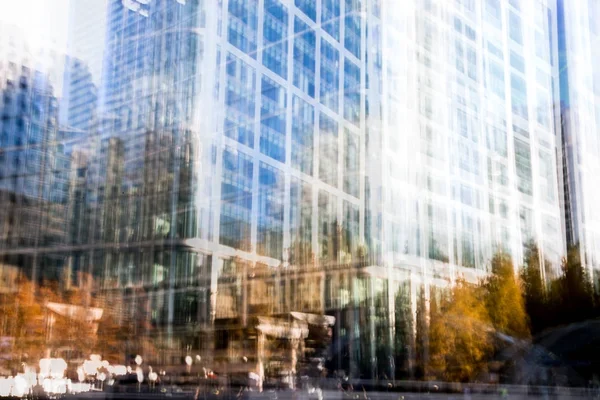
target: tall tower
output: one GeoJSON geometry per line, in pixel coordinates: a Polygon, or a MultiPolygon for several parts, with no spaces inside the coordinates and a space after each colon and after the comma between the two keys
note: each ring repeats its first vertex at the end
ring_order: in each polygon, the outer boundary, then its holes
{"type": "Polygon", "coordinates": [[[246,357],[246,368],[260,374],[298,373],[299,340],[316,325],[327,326],[335,319],[328,368],[344,370],[354,376],[402,376],[409,357],[417,296],[434,286],[446,286],[459,276],[474,280],[489,272],[489,260],[497,250],[507,251],[518,265],[525,245],[536,242],[551,271],[557,268],[563,249],[556,170],[556,121],[552,106],[556,93],[556,10],[552,2],[486,1],[230,0],[115,0],[109,1],[97,130],[88,143],[93,152],[86,177],[90,220],[86,243],[71,252],[97,279],[97,290],[120,298],[138,319],[137,332],[155,343],[144,349],[161,363],[174,363],[188,353],[198,352],[223,371],[246,357]],[[288,361],[271,364],[265,354],[269,340],[287,340],[288,361]]]}
{"type": "Polygon", "coordinates": [[[31,48],[18,28],[5,24],[0,24],[0,94],[0,205],[4,211],[0,214],[1,249],[2,265],[19,268],[23,274],[37,283],[43,279],[56,279],[63,261],[61,257],[44,253],[42,249],[63,244],[65,234],[67,185],[64,173],[66,160],[62,147],[57,143],[58,123],[58,103],[55,85],[57,81],[52,69],[57,65],[43,63],[54,60],[48,53],[31,48]]]}
{"type": "Polygon", "coordinates": [[[598,288],[598,266],[600,254],[600,215],[597,209],[597,197],[600,193],[595,182],[600,169],[599,151],[600,141],[597,133],[600,122],[598,111],[600,106],[600,69],[596,66],[600,56],[596,48],[599,33],[595,21],[599,14],[598,6],[593,0],[574,3],[560,0],[558,5],[560,68],[560,105],[562,129],[561,170],[563,177],[564,197],[563,201],[565,229],[567,244],[578,247],[581,261],[594,281],[594,285],[598,288]]]}

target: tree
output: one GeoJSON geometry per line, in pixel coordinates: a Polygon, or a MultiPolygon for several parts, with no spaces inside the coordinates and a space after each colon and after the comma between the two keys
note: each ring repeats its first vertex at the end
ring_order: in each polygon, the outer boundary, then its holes
{"type": "Polygon", "coordinates": [[[395,378],[413,378],[412,374],[413,372],[414,342],[415,336],[413,330],[415,326],[411,309],[409,288],[405,286],[403,290],[399,290],[395,295],[395,306],[394,347],[395,351],[393,363],[396,371],[395,378]]]}
{"type": "Polygon", "coordinates": [[[105,313],[99,323],[97,338],[95,345],[95,353],[100,354],[105,359],[114,364],[120,364],[126,362],[127,351],[129,345],[135,338],[133,327],[129,324],[118,320],[118,318],[105,310],[105,313]]]}
{"type": "Polygon", "coordinates": [[[525,308],[531,324],[531,329],[534,334],[542,331],[547,325],[549,321],[547,312],[548,306],[548,298],[545,283],[541,271],[540,258],[539,249],[535,243],[530,243],[526,249],[524,260],[524,265],[521,271],[521,280],[523,284],[525,303],[525,308]]]}
{"type": "Polygon", "coordinates": [[[558,306],[560,312],[559,323],[571,323],[585,320],[591,318],[594,312],[593,291],[591,282],[587,272],[581,264],[579,248],[576,246],[568,248],[567,255],[563,260],[562,267],[562,276],[553,284],[553,297],[558,306]]]}
{"type": "Polygon", "coordinates": [[[0,336],[11,338],[8,350],[10,356],[6,361],[6,366],[14,372],[20,368],[22,362],[28,363],[37,362],[44,354],[46,347],[45,315],[43,307],[35,296],[35,289],[33,284],[22,276],[18,282],[16,292],[11,295],[7,294],[3,296],[0,306],[0,312],[4,317],[0,336]]]}
{"type": "Polygon", "coordinates": [[[56,294],[52,297],[48,296],[44,298],[52,303],[46,303],[48,322],[48,345],[54,353],[53,356],[59,356],[64,357],[68,360],[75,358],[86,358],[90,351],[94,346],[96,338],[96,323],[98,322],[91,319],[90,310],[88,302],[88,293],[80,289],[74,289],[60,294],[56,294]]]}
{"type": "Polygon", "coordinates": [[[510,256],[505,253],[496,253],[491,262],[492,274],[487,277],[483,283],[485,305],[489,314],[492,325],[495,330],[504,334],[519,338],[528,338],[530,335],[528,316],[526,312],[524,298],[521,283],[516,275],[510,256]]]}
{"type": "Polygon", "coordinates": [[[432,374],[438,379],[465,382],[472,381],[487,370],[487,361],[493,349],[492,340],[489,333],[490,328],[490,318],[484,304],[481,287],[469,284],[460,279],[452,288],[449,296],[442,296],[438,299],[432,299],[430,310],[429,349],[430,359],[429,368],[432,374]]]}
{"type": "Polygon", "coordinates": [[[449,294],[441,292],[438,296],[432,296],[430,300],[428,339],[427,343],[428,349],[428,358],[426,371],[433,377],[439,378],[443,376],[447,368],[447,361],[446,357],[449,349],[449,341],[447,335],[442,329],[444,316],[442,312],[440,303],[446,301],[440,296],[446,296],[449,294]]]}
{"type": "Polygon", "coordinates": [[[431,316],[427,306],[427,304],[424,287],[421,287],[417,298],[416,309],[416,321],[415,328],[416,332],[415,345],[415,374],[417,378],[427,378],[427,366],[429,357],[428,353],[429,343],[429,324],[431,316]]]}

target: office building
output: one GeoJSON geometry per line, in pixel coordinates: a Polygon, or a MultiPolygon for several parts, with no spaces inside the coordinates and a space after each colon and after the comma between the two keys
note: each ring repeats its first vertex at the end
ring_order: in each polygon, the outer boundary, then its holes
{"type": "Polygon", "coordinates": [[[496,251],[506,251],[520,265],[526,245],[536,242],[550,275],[556,271],[564,252],[556,168],[557,118],[552,107],[558,93],[557,10],[552,1],[487,0],[483,1],[233,0],[113,0],[108,2],[102,79],[98,93],[97,119],[85,147],[72,153],[70,200],[79,217],[71,219],[69,246],[62,248],[70,268],[93,275],[95,294],[114,299],[123,324],[130,324],[145,341],[128,341],[122,363],[141,351],[154,365],[183,366],[183,356],[196,353],[217,373],[253,372],[262,377],[293,377],[310,368],[311,350],[329,371],[342,370],[353,377],[410,376],[413,355],[416,299],[434,286],[446,286],[459,276],[474,281],[489,272],[489,261],[496,251]],[[282,355],[266,356],[279,341],[282,355]],[[332,344],[324,352],[315,337],[332,344]]]}
{"type": "Polygon", "coordinates": [[[67,184],[64,172],[68,163],[61,145],[57,140],[58,122],[58,102],[56,97],[53,78],[57,75],[53,68],[40,61],[50,54],[31,49],[19,30],[9,25],[0,24],[3,39],[0,45],[1,62],[0,67],[0,177],[0,206],[4,210],[0,216],[0,247],[2,251],[2,268],[20,267],[25,276],[36,280],[57,279],[62,265],[62,256],[48,254],[38,249],[59,246],[63,243],[65,233],[67,184]]]}
{"type": "Polygon", "coordinates": [[[600,53],[595,49],[598,39],[598,29],[594,20],[599,14],[598,4],[592,1],[572,2],[559,0],[558,3],[559,11],[560,108],[562,121],[561,166],[563,191],[564,227],[567,244],[578,248],[581,260],[598,290],[598,263],[600,252],[600,215],[597,210],[597,197],[598,193],[597,177],[600,170],[599,147],[600,143],[596,132],[600,123],[598,96],[600,92],[600,77],[597,62],[600,53]]]}

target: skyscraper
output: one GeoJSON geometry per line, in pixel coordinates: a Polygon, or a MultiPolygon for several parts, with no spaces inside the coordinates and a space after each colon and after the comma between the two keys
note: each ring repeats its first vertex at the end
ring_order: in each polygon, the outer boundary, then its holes
{"type": "Polygon", "coordinates": [[[37,249],[61,245],[65,235],[67,183],[63,172],[67,160],[57,139],[58,123],[58,105],[55,86],[57,84],[53,54],[33,49],[16,27],[6,24],[0,24],[0,56],[2,60],[0,67],[0,163],[0,206],[4,211],[0,217],[2,260],[0,264],[5,268],[20,267],[23,274],[39,281],[45,278],[56,279],[62,262],[60,257],[42,253],[37,249]]]}
{"type": "Polygon", "coordinates": [[[562,123],[562,141],[561,146],[564,195],[563,203],[566,239],[569,245],[578,247],[582,264],[586,267],[598,288],[598,273],[597,269],[600,249],[600,214],[598,214],[596,197],[599,193],[596,182],[600,166],[598,156],[600,150],[597,130],[600,122],[598,113],[599,105],[597,97],[600,93],[600,72],[596,65],[599,55],[596,46],[598,38],[598,30],[595,21],[599,11],[597,4],[593,1],[567,2],[561,0],[557,2],[559,8],[560,84],[560,100],[562,123]]]}
{"type": "Polygon", "coordinates": [[[84,271],[94,277],[94,292],[119,304],[120,321],[151,341],[128,340],[122,358],[141,352],[154,364],[177,365],[185,355],[196,353],[214,370],[292,377],[311,367],[311,350],[318,353],[326,368],[364,377],[409,376],[418,296],[429,297],[429,287],[446,286],[458,277],[475,280],[489,272],[489,261],[496,251],[508,252],[516,264],[521,263],[525,245],[538,244],[548,275],[557,269],[564,250],[556,171],[557,121],[552,105],[557,97],[557,10],[552,1],[332,0],[110,0],[107,7],[103,70],[95,122],[89,125],[85,146],[73,153],[71,175],[69,241],[65,248],[71,271],[84,271]]]}

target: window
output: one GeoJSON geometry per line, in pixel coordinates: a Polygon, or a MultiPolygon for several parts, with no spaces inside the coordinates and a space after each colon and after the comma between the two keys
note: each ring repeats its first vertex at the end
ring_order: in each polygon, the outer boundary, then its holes
{"type": "Polygon", "coordinates": [[[529,132],[526,129],[522,128],[517,125],[513,124],[513,126],[512,126],[514,134],[522,137],[528,139],[530,135],[529,136],[529,132]]]}
{"type": "Polygon", "coordinates": [[[555,200],[554,171],[554,161],[551,153],[541,150],[539,150],[539,164],[540,186],[540,193],[543,200],[550,204],[553,204],[555,200]]]}
{"type": "Polygon", "coordinates": [[[281,171],[261,161],[259,169],[259,200],[258,215],[257,238],[257,253],[274,258],[281,259],[283,254],[283,228],[284,206],[284,176],[281,171]]]}
{"type": "Polygon", "coordinates": [[[465,36],[470,40],[475,41],[476,39],[476,33],[474,29],[470,26],[466,24],[465,25],[465,36]]]}
{"type": "Polygon", "coordinates": [[[344,161],[343,190],[347,193],[355,197],[359,197],[359,184],[360,180],[359,169],[359,163],[360,157],[358,136],[346,128],[344,131],[344,161]]]}
{"type": "Polygon", "coordinates": [[[486,17],[489,22],[494,26],[501,29],[502,27],[502,13],[500,0],[485,0],[485,7],[486,17]]]}
{"type": "Polygon", "coordinates": [[[287,31],[288,17],[287,8],[277,0],[265,0],[265,8],[263,28],[263,37],[264,43],[262,64],[285,79],[287,75],[287,39],[288,35],[287,31]]]}
{"type": "Polygon", "coordinates": [[[359,210],[358,206],[347,201],[344,201],[343,206],[343,227],[342,236],[344,251],[349,254],[356,254],[359,244],[359,210]]]}
{"type": "Polygon", "coordinates": [[[224,123],[224,131],[225,135],[237,141],[250,147],[254,147],[254,136],[255,94],[255,79],[256,75],[254,69],[231,53],[227,54],[226,77],[227,80],[225,94],[225,103],[227,107],[227,116],[224,123]]]}
{"type": "Polygon", "coordinates": [[[264,75],[262,78],[261,97],[261,120],[260,143],[260,151],[264,154],[278,161],[285,162],[285,146],[286,124],[286,94],[284,88],[264,75]]]}
{"type": "Polygon", "coordinates": [[[550,51],[549,46],[550,44],[548,39],[544,33],[536,30],[535,33],[535,39],[536,55],[541,59],[547,62],[551,61],[550,60],[549,51],[550,51]]]}
{"type": "Polygon", "coordinates": [[[344,43],[344,47],[356,57],[360,59],[361,57],[361,31],[360,2],[356,0],[345,0],[346,4],[346,15],[344,19],[345,24],[344,43]]]}
{"type": "Polygon", "coordinates": [[[522,34],[521,19],[518,15],[511,11],[509,14],[509,35],[512,40],[519,44],[522,44],[522,34]]]}
{"type": "Polygon", "coordinates": [[[511,73],[511,96],[512,110],[513,114],[526,119],[528,118],[527,88],[525,80],[514,73],[511,73]]]}
{"type": "Polygon", "coordinates": [[[462,136],[466,138],[469,134],[468,129],[467,116],[465,112],[461,109],[457,109],[456,112],[456,128],[458,133],[462,136]]]}
{"type": "Polygon", "coordinates": [[[309,175],[313,174],[313,149],[314,127],[314,110],[313,106],[307,103],[295,95],[293,98],[292,111],[292,165],[299,170],[309,175]]]}
{"type": "Polygon", "coordinates": [[[538,123],[546,128],[550,128],[551,125],[552,109],[548,99],[548,95],[546,91],[538,90],[537,93],[536,119],[538,123]]]}
{"type": "Polygon", "coordinates": [[[311,262],[312,252],[312,194],[311,185],[293,176],[290,183],[290,238],[291,242],[290,257],[289,261],[292,265],[296,264],[305,265],[311,262]]]}
{"type": "Polygon", "coordinates": [[[319,178],[324,182],[337,187],[338,183],[338,125],[336,121],[322,112],[319,117],[319,178]]]}
{"type": "Polygon", "coordinates": [[[360,119],[360,100],[361,86],[360,71],[359,67],[347,59],[345,59],[344,64],[344,118],[356,125],[359,125],[360,119]]]}
{"type": "Polygon", "coordinates": [[[532,195],[532,182],[531,159],[531,154],[529,144],[522,140],[516,138],[514,139],[515,155],[515,166],[517,177],[517,187],[520,192],[528,195],[532,195]]]}
{"type": "Polygon", "coordinates": [[[520,55],[513,51],[511,51],[510,54],[510,63],[513,68],[518,71],[522,73],[525,73],[525,63],[524,58],[520,55]]]}
{"type": "Polygon", "coordinates": [[[533,226],[534,228],[533,214],[532,210],[527,207],[521,207],[519,212],[522,244],[527,244],[533,237],[534,231],[533,226]]]}
{"type": "Polygon", "coordinates": [[[319,254],[322,260],[337,260],[337,249],[336,249],[338,225],[337,210],[337,199],[334,195],[323,190],[320,190],[318,197],[318,208],[319,230],[319,254]]]}
{"type": "Polygon", "coordinates": [[[221,195],[220,243],[229,246],[246,250],[250,250],[250,236],[252,201],[252,190],[253,164],[251,158],[241,152],[228,148],[224,148],[223,156],[221,195]]]}
{"type": "Polygon", "coordinates": [[[340,0],[322,0],[321,13],[321,23],[324,31],[330,34],[334,39],[339,41],[340,21],[339,23],[340,15],[340,0]]]}
{"type": "Polygon", "coordinates": [[[295,4],[297,8],[301,10],[304,14],[308,16],[311,20],[316,21],[316,0],[295,0],[295,4]]]}
{"type": "Polygon", "coordinates": [[[489,62],[489,81],[490,87],[494,93],[503,99],[505,98],[504,68],[500,64],[496,62],[489,62]]]}
{"type": "Polygon", "coordinates": [[[487,42],[487,45],[488,53],[493,55],[501,59],[502,61],[503,57],[503,53],[502,49],[496,46],[490,42],[487,42]]]}
{"type": "Polygon", "coordinates": [[[310,96],[315,98],[315,84],[314,86],[316,62],[315,60],[316,44],[315,32],[306,24],[296,17],[294,23],[294,30],[295,34],[294,45],[294,62],[293,81],[294,85],[310,96]]]}
{"type": "Polygon", "coordinates": [[[462,26],[463,28],[462,22],[458,17],[454,17],[454,30],[460,34],[462,34],[462,26]]]}
{"type": "Polygon", "coordinates": [[[470,78],[476,81],[478,76],[477,71],[477,57],[475,49],[470,46],[467,46],[467,64],[468,74],[469,78],[470,78]]]}
{"type": "Polygon", "coordinates": [[[256,58],[257,36],[258,14],[257,16],[258,6],[258,0],[231,0],[228,4],[229,17],[228,26],[228,42],[242,51],[256,58]]]}
{"type": "Polygon", "coordinates": [[[339,73],[340,63],[338,50],[336,49],[323,38],[321,40],[320,90],[320,102],[332,110],[338,113],[339,99],[339,73]]]}
{"type": "Polygon", "coordinates": [[[462,41],[456,39],[455,44],[455,62],[457,71],[465,73],[464,72],[464,51],[462,41]]]}

